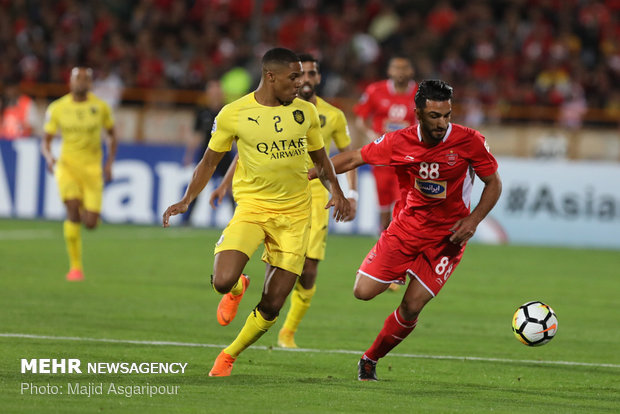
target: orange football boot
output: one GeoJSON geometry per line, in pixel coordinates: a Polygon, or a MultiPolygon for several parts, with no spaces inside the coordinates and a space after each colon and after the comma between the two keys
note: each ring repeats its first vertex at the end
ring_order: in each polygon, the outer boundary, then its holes
{"type": "Polygon", "coordinates": [[[233,364],[236,359],[231,356],[223,351],[221,351],[215,361],[213,366],[208,375],[211,377],[221,377],[230,376],[232,370],[233,364]]]}
{"type": "Polygon", "coordinates": [[[67,273],[66,278],[69,281],[82,281],[84,278],[83,271],[79,269],[72,269],[67,273]]]}
{"type": "Polygon", "coordinates": [[[249,276],[242,274],[241,278],[243,286],[243,290],[241,294],[237,295],[234,295],[230,292],[224,295],[220,301],[217,310],[217,319],[221,326],[225,326],[231,323],[235,317],[241,300],[248,286],[250,281],[249,276]]]}

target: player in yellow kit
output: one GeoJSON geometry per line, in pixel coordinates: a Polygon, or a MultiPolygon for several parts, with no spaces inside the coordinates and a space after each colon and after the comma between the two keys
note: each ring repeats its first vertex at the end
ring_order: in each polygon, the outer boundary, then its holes
{"type": "MultiPolygon", "coordinates": [[[[328,192],[318,179],[310,182],[312,197],[310,236],[302,273],[291,295],[291,306],[278,337],[278,345],[287,348],[298,348],[293,337],[311,304],[312,299],[316,291],[316,281],[319,261],[324,259],[328,229],[329,213],[324,207],[328,200],[328,192]]],[[[326,151],[329,155],[329,148],[332,140],[340,152],[350,150],[351,139],[348,130],[346,118],[342,111],[316,95],[316,87],[322,82],[317,59],[308,54],[302,54],[298,56],[302,64],[302,85],[299,93],[299,97],[315,105],[319,114],[322,135],[324,140],[326,151]]],[[[351,208],[349,216],[345,217],[345,221],[353,220],[356,212],[357,198],[357,174],[355,169],[347,172],[349,191],[347,195],[351,208]]],[[[215,207],[215,201],[221,201],[230,187],[235,166],[233,162],[225,177],[211,196],[211,204],[215,207]]],[[[308,156],[308,168],[312,168],[312,162],[308,156]]]]}
{"type": "Polygon", "coordinates": [[[238,206],[233,217],[216,244],[212,283],[215,290],[224,295],[218,307],[218,322],[228,324],[236,314],[240,300],[249,283],[249,278],[241,273],[249,259],[262,242],[265,248],[262,258],[267,264],[262,297],[255,309],[251,312],[236,339],[219,354],[209,376],[229,376],[234,362],[241,352],[261,337],[275,322],[280,310],[303,268],[309,233],[309,210],[311,202],[306,160],[308,153],[325,183],[328,179],[332,190],[332,198],[325,207],[333,206],[335,220],[341,220],[349,214],[349,204],[342,193],[332,166],[325,151],[320,131],[320,121],[315,106],[296,97],[301,85],[301,64],[297,56],[288,49],[276,48],[268,51],[262,58],[262,78],[257,90],[225,106],[216,118],[210,143],[196,169],[183,198],[164,212],[163,225],[168,227],[170,216],[183,213],[208,182],[225,152],[230,151],[234,140],[237,144],[239,159],[234,177],[234,196],[238,206]]]}
{"type": "Polygon", "coordinates": [[[70,281],[78,281],[83,279],[81,223],[88,229],[93,229],[97,226],[101,208],[104,179],[110,182],[112,166],[115,157],[117,144],[114,129],[114,122],[110,108],[106,103],[90,92],[92,81],[92,69],[84,67],[76,67],[71,70],[70,85],[70,93],[51,103],[47,109],[44,128],[44,136],[41,147],[42,154],[45,159],[48,171],[54,174],[58,185],[60,196],[66,207],[67,218],[64,223],[63,230],[71,268],[65,277],[70,281]],[[59,159],[55,159],[51,150],[51,142],[57,133],[61,134],[62,144],[59,159]],[[108,150],[106,161],[102,168],[103,155],[101,138],[102,130],[106,130],[108,150]]]}

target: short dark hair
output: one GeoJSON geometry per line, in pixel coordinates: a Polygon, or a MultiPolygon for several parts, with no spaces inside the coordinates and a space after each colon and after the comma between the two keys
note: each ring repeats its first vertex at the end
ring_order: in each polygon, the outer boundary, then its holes
{"type": "Polygon", "coordinates": [[[306,53],[301,53],[303,54],[298,54],[298,57],[301,62],[312,62],[316,64],[317,69],[319,69],[319,62],[312,54],[306,53]]]}
{"type": "Polygon", "coordinates": [[[453,93],[453,88],[444,81],[436,79],[431,79],[429,80],[424,80],[419,83],[417,93],[416,91],[415,100],[416,108],[422,109],[426,107],[426,100],[437,101],[446,101],[452,99],[453,93]]]}
{"type": "Polygon", "coordinates": [[[262,58],[262,62],[263,68],[268,65],[273,64],[287,66],[291,63],[299,62],[299,57],[292,51],[288,49],[284,48],[274,48],[267,51],[262,58]]]}

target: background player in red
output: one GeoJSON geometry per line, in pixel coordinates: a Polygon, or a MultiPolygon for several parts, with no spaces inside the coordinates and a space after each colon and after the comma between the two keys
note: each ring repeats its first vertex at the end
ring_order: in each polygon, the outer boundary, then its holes
{"type": "MultiPolygon", "coordinates": [[[[409,59],[403,56],[395,56],[390,59],[387,72],[389,79],[370,84],[354,108],[354,112],[358,116],[357,125],[368,136],[368,142],[372,142],[383,134],[404,128],[416,123],[414,99],[417,89],[417,85],[413,78],[415,72],[409,59]]],[[[406,179],[406,174],[402,175],[391,166],[373,166],[372,170],[375,178],[380,212],[380,220],[381,232],[387,228],[391,220],[393,207],[397,204],[394,210],[394,218],[402,205],[399,201],[402,190],[406,195],[406,182],[398,183],[406,179]]]]}
{"type": "Polygon", "coordinates": [[[338,174],[364,164],[397,166],[409,172],[409,189],[404,206],[368,254],[357,272],[354,293],[358,299],[369,300],[386,290],[390,283],[405,284],[408,275],[410,280],[399,307],[389,315],[376,339],[360,360],[358,376],[359,380],[376,380],[376,363],[407,336],[415,327],[421,310],[442,288],[460,261],[467,242],[474,234],[478,225],[496,203],[501,193],[501,181],[497,172],[497,162],[490,152],[485,139],[478,131],[450,122],[452,87],[440,80],[426,80],[420,83],[415,99],[419,125],[388,133],[358,150],[338,154],[332,160],[338,174]],[[485,185],[478,204],[470,214],[470,199],[475,173],[485,185]]]}

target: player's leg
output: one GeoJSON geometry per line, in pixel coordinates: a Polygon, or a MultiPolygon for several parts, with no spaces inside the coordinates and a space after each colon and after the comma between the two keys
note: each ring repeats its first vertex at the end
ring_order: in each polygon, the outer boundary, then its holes
{"type": "Polygon", "coordinates": [[[63,234],[69,259],[70,269],[66,276],[67,280],[72,281],[78,281],[83,279],[82,249],[81,228],[81,212],[84,195],[79,175],[62,162],[59,162],[55,171],[55,176],[58,186],[59,194],[65,205],[67,216],[63,224],[63,234]]]}
{"type": "Polygon", "coordinates": [[[230,376],[232,365],[239,353],[256,341],[275,323],[280,310],[296,282],[303,269],[305,254],[308,245],[309,229],[308,204],[307,208],[301,208],[297,211],[290,212],[285,216],[279,213],[261,213],[261,217],[266,218],[261,228],[265,233],[264,239],[265,247],[262,259],[267,265],[262,298],[258,305],[249,315],[244,326],[232,344],[220,353],[209,376],[230,376]]]}
{"type": "Polygon", "coordinates": [[[311,219],[309,241],[302,273],[291,295],[291,304],[284,323],[278,335],[278,345],[287,348],[297,348],[294,337],[301,322],[311,305],[312,299],[316,291],[316,282],[319,261],[324,259],[328,232],[329,210],[324,209],[329,199],[329,194],[320,183],[311,183],[312,196],[311,219]]]}
{"type": "Polygon", "coordinates": [[[265,236],[261,225],[252,220],[253,219],[240,208],[235,214],[223,232],[215,247],[214,272],[212,276],[212,284],[215,291],[223,296],[218,306],[217,313],[217,320],[223,326],[228,325],[235,317],[241,300],[249,284],[249,276],[242,274],[246,264],[265,236]]]}
{"type": "Polygon", "coordinates": [[[267,264],[264,287],[261,300],[257,306],[249,315],[243,327],[233,342],[219,354],[212,369],[208,376],[230,376],[232,369],[232,365],[240,353],[254,343],[275,324],[280,310],[285,302],[288,295],[293,288],[298,276],[292,272],[267,264]]]}
{"type": "Polygon", "coordinates": [[[409,284],[399,307],[387,317],[382,328],[370,348],[365,351],[358,365],[358,380],[377,380],[376,373],[376,365],[378,360],[383,357],[404,340],[414,329],[417,323],[418,317],[422,309],[433,297],[431,293],[416,279],[412,279],[409,284]]]}
{"type": "Polygon", "coordinates": [[[83,280],[82,244],[81,233],[81,218],[80,214],[81,200],[75,199],[65,200],[65,206],[67,214],[67,218],[63,224],[63,232],[67,251],[69,259],[70,269],[66,276],[67,280],[72,281],[78,281],[83,280]]]}
{"type": "Polygon", "coordinates": [[[297,275],[289,271],[267,264],[266,268],[265,281],[262,296],[260,301],[256,308],[249,315],[245,325],[233,343],[223,351],[235,358],[245,349],[257,340],[275,323],[280,310],[284,304],[289,294],[293,288],[297,279],[297,275]]]}
{"type": "Polygon", "coordinates": [[[306,257],[302,274],[296,283],[291,296],[291,305],[286,317],[284,324],[278,335],[278,345],[285,348],[297,348],[294,337],[299,325],[310,307],[312,299],[316,291],[316,286],[315,282],[317,277],[319,260],[307,258],[306,257]]]}

